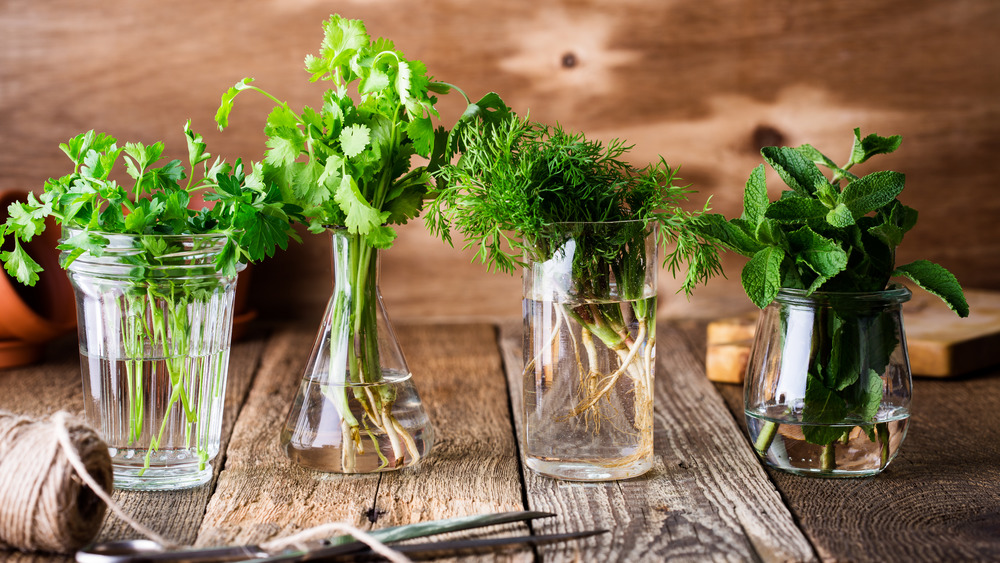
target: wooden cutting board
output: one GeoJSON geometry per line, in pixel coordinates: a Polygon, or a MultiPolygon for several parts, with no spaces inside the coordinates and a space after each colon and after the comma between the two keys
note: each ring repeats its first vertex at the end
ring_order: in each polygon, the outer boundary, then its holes
{"type": "MultiPolygon", "coordinates": [[[[964,319],[960,318],[938,299],[916,288],[912,300],[903,305],[903,320],[907,341],[911,370],[914,375],[943,378],[964,374],[1000,363],[1000,292],[967,289],[966,295],[971,311],[970,316],[964,319]]],[[[743,316],[721,319],[708,324],[706,370],[709,379],[721,382],[742,383],[756,324],[757,312],[743,316]]]]}

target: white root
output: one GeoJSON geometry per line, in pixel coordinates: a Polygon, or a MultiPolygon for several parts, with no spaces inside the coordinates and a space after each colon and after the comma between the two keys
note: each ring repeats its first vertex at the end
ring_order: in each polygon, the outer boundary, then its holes
{"type": "MultiPolygon", "coordinates": [[[[613,373],[606,378],[606,383],[596,393],[592,393],[589,399],[577,406],[571,412],[571,416],[576,416],[589,409],[614,387],[620,377],[628,371],[635,369],[632,363],[637,353],[646,339],[646,324],[641,323],[634,344],[630,347],[626,346],[628,350],[627,354],[620,348],[616,350],[620,356],[624,354],[620,367],[613,373]]],[[[634,379],[636,376],[629,376],[634,379]]]]}

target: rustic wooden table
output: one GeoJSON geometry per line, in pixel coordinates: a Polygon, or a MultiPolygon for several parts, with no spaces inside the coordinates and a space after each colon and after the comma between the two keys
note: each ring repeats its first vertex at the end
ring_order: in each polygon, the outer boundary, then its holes
{"type": "MultiPolygon", "coordinates": [[[[786,475],[761,467],[744,436],[740,388],[713,384],[704,377],[704,322],[660,322],[656,398],[656,461],[653,472],[634,480],[597,484],[562,483],[527,472],[520,463],[517,442],[518,414],[507,397],[519,397],[520,331],[518,324],[401,324],[396,329],[439,437],[432,454],[416,468],[378,475],[347,476],[309,472],[292,465],[278,448],[277,437],[313,341],[314,327],[293,326],[259,327],[233,348],[224,429],[223,454],[216,461],[216,476],[208,486],[175,493],[115,492],[115,498],[137,519],[179,542],[202,546],[262,541],[330,521],[343,521],[367,529],[460,515],[526,509],[556,512],[558,517],[496,529],[495,534],[551,533],[607,527],[609,534],[556,546],[508,551],[475,560],[554,561],[771,560],[935,561],[1000,559],[1000,369],[956,380],[917,380],[910,434],[899,457],[880,477],[852,480],[820,480],[786,475]]],[[[44,365],[0,371],[0,408],[41,416],[59,409],[83,412],[75,342],[67,338],[53,346],[44,365]]],[[[134,538],[134,532],[110,515],[98,539],[134,538]]],[[[59,561],[65,558],[0,551],[0,558],[12,561],[59,561]]]]}

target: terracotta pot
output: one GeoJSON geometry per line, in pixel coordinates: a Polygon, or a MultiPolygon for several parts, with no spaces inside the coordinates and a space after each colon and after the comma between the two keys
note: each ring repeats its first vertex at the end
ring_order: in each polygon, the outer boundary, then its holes
{"type": "MultiPolygon", "coordinates": [[[[75,299],[71,285],[59,266],[57,246],[60,234],[58,226],[52,221],[48,221],[44,232],[22,247],[45,269],[36,284],[30,288],[9,277],[5,270],[0,270],[0,366],[19,365],[37,360],[41,351],[38,345],[53,339],[72,330],[76,323],[75,299]]],[[[8,217],[7,209],[10,203],[27,198],[27,192],[19,190],[0,191],[0,222],[5,222],[8,217]]],[[[12,240],[7,240],[3,250],[9,250],[13,245],[12,240]]]]}

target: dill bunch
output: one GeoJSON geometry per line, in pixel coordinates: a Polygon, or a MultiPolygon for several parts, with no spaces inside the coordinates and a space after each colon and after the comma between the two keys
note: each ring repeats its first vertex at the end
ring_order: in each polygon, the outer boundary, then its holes
{"type": "MultiPolygon", "coordinates": [[[[673,248],[664,254],[664,264],[675,277],[683,265],[688,267],[681,287],[688,295],[694,287],[721,271],[717,246],[701,237],[691,227],[708,208],[688,213],[679,206],[693,192],[686,186],[678,186],[676,171],[662,158],[640,170],[624,160],[632,146],[616,139],[606,144],[563,129],[522,118],[507,110],[485,117],[465,120],[452,131],[462,155],[455,163],[443,165],[437,172],[438,188],[427,208],[425,220],[429,230],[451,244],[453,230],[465,239],[465,248],[476,248],[476,258],[493,271],[513,273],[530,259],[541,261],[549,259],[565,237],[574,234],[554,227],[572,223],[607,223],[628,222],[615,235],[590,238],[585,253],[578,253],[574,270],[588,270],[587,262],[608,261],[623,254],[623,249],[652,227],[657,245],[673,248]]],[[[630,269],[642,269],[647,265],[634,263],[630,269]]]]}

